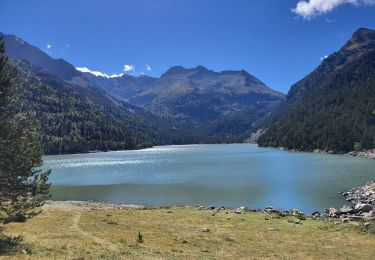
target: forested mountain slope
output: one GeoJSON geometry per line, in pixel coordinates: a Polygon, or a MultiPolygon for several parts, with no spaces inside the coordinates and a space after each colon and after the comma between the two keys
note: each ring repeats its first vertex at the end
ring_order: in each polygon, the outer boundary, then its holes
{"type": "MultiPolygon", "coordinates": [[[[259,80],[245,71],[231,71],[215,72],[201,66],[189,69],[179,66],[172,67],[159,78],[148,77],[144,75],[138,76],[124,75],[120,77],[104,77],[78,71],[69,63],[61,59],[54,59],[36,47],[13,35],[4,35],[5,44],[8,56],[20,60],[25,60],[66,82],[86,89],[95,88],[103,91],[114,100],[122,100],[152,113],[157,117],[161,117],[168,121],[173,128],[181,130],[188,129],[191,135],[196,137],[195,142],[204,143],[241,142],[248,137],[254,129],[253,123],[268,114],[282,99],[285,95],[271,89],[259,80]]],[[[186,142],[185,137],[177,141],[181,143],[186,142]]],[[[180,134],[181,138],[187,134],[180,134]]]]}
{"type": "Polygon", "coordinates": [[[73,153],[97,150],[105,151],[110,150],[137,149],[159,144],[170,144],[192,141],[184,138],[183,134],[174,130],[164,121],[148,112],[124,102],[115,100],[104,93],[94,88],[83,88],[79,86],[70,84],[50,74],[45,70],[32,65],[24,61],[11,60],[11,64],[17,69],[18,80],[21,90],[22,110],[34,113],[34,117],[41,128],[44,151],[47,154],[73,153]]]}
{"type": "Polygon", "coordinates": [[[334,150],[338,152],[345,152],[357,149],[375,148],[375,31],[367,29],[359,29],[342,49],[328,57],[317,69],[292,87],[286,98],[269,118],[275,122],[258,141],[261,146],[284,147],[290,149],[312,151],[316,149],[325,150],[334,150]]]}

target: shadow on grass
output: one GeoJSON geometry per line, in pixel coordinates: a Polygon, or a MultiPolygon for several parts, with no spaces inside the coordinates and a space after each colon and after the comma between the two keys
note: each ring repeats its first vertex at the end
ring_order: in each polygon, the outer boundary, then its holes
{"type": "Polygon", "coordinates": [[[0,234],[0,257],[2,256],[6,256],[13,255],[23,249],[21,247],[22,238],[21,236],[11,237],[10,237],[0,234]]]}

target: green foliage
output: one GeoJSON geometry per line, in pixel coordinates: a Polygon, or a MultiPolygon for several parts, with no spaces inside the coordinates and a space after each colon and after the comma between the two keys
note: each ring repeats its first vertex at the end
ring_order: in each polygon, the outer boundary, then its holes
{"type": "Polygon", "coordinates": [[[138,232],[137,243],[143,243],[144,241],[143,234],[142,236],[141,232],[138,232]]]}
{"type": "Polygon", "coordinates": [[[375,147],[375,116],[373,112],[375,108],[375,51],[372,51],[350,62],[329,74],[323,75],[319,69],[294,87],[289,94],[283,108],[283,113],[281,117],[258,141],[261,146],[283,147],[293,149],[311,151],[315,149],[326,150],[333,150],[339,152],[347,152],[353,150],[354,143],[359,143],[362,147],[357,148],[369,149],[375,147]]]}
{"type": "Polygon", "coordinates": [[[15,220],[20,220],[25,219],[26,214],[29,214],[31,209],[42,204],[43,200],[47,197],[49,186],[47,183],[50,171],[43,172],[39,169],[42,164],[42,150],[40,137],[38,128],[33,125],[31,115],[20,111],[20,105],[19,96],[20,86],[15,77],[15,70],[8,65],[7,60],[4,55],[4,48],[2,43],[0,43],[0,148],[0,221],[4,223],[15,220]]]}
{"type": "Polygon", "coordinates": [[[182,131],[173,130],[160,119],[140,109],[110,98],[103,92],[90,87],[85,88],[67,83],[44,71],[25,62],[13,61],[15,67],[21,71],[19,79],[22,85],[21,98],[22,102],[21,107],[22,111],[30,111],[36,115],[34,117],[41,127],[43,148],[46,154],[81,153],[79,152],[135,149],[139,149],[161,144],[176,144],[189,142],[189,136],[182,131]]]}
{"type": "Polygon", "coordinates": [[[363,147],[361,143],[359,142],[355,142],[354,146],[354,150],[358,152],[363,151],[363,147]]]}

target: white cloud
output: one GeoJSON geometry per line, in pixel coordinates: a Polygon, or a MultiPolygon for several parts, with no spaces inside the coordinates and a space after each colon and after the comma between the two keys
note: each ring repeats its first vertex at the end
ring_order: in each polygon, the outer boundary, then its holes
{"type": "Polygon", "coordinates": [[[319,59],[322,61],[328,58],[328,55],[325,55],[319,59]]]}
{"type": "Polygon", "coordinates": [[[135,72],[135,66],[134,65],[130,65],[126,64],[125,66],[124,64],[123,71],[128,72],[135,72]]]}
{"type": "Polygon", "coordinates": [[[117,74],[108,75],[108,74],[98,71],[94,71],[89,69],[90,68],[84,67],[77,67],[75,68],[79,71],[93,74],[93,75],[107,78],[111,78],[122,77],[124,74],[123,73],[117,74]]]}
{"type": "Polygon", "coordinates": [[[147,71],[151,71],[152,69],[150,65],[146,64],[146,69],[147,71]]]}
{"type": "Polygon", "coordinates": [[[47,49],[51,49],[52,47],[52,45],[51,44],[47,44],[46,47],[47,49]]]}
{"type": "Polygon", "coordinates": [[[68,48],[71,46],[67,43],[65,46],[68,48]]]}
{"type": "Polygon", "coordinates": [[[334,19],[330,19],[328,18],[324,20],[328,23],[334,23],[337,21],[334,19]]]}
{"type": "Polygon", "coordinates": [[[357,5],[355,6],[362,5],[370,5],[375,4],[375,0],[307,0],[305,1],[299,1],[296,6],[292,11],[298,15],[303,17],[305,19],[309,20],[319,15],[321,15],[329,12],[341,5],[346,4],[357,5]]]}

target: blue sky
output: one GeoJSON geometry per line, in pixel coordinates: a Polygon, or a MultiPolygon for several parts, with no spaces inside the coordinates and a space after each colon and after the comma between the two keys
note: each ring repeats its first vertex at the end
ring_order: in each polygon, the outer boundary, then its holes
{"type": "Polygon", "coordinates": [[[1,0],[0,5],[0,31],[9,34],[14,34],[45,51],[55,58],[63,58],[78,67],[83,67],[109,74],[130,73],[144,73],[151,76],[159,76],[171,66],[178,65],[193,67],[200,65],[218,71],[233,69],[245,69],[271,87],[286,93],[292,84],[301,79],[321,63],[321,58],[339,49],[350,37],[355,30],[361,27],[375,29],[375,5],[373,0],[269,0],[254,1],[246,0],[188,0],[108,0],[104,1],[86,0],[68,0],[60,1],[38,0],[1,0]]]}

